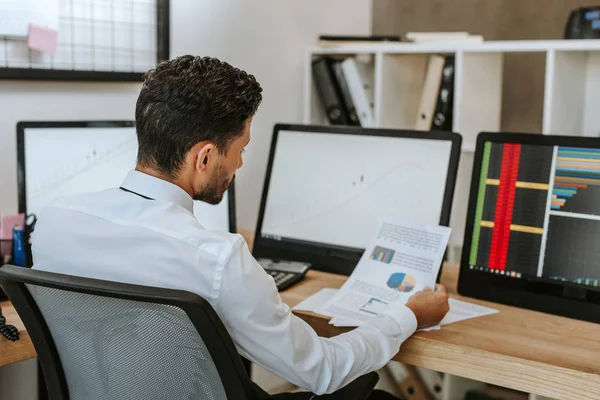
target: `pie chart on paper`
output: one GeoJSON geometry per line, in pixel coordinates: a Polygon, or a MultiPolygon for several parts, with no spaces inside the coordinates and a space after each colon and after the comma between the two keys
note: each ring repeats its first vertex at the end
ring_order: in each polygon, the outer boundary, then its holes
{"type": "Polygon", "coordinates": [[[411,275],[404,273],[394,273],[389,277],[387,284],[389,288],[402,292],[407,293],[413,291],[416,285],[416,279],[411,275]]]}

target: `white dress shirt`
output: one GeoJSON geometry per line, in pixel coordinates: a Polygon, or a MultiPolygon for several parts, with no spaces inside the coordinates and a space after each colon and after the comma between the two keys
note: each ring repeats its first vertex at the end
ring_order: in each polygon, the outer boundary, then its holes
{"type": "Polygon", "coordinates": [[[274,281],[254,259],[243,238],[237,234],[205,230],[194,216],[192,198],[178,186],[137,171],[131,171],[121,186],[150,199],[116,188],[94,193],[65,197],[55,201],[41,212],[32,238],[34,268],[59,273],[136,284],[185,290],[196,293],[210,302],[228,330],[240,354],[269,371],[299,386],[318,394],[333,392],[365,373],[381,368],[398,352],[401,344],[416,331],[417,321],[411,310],[404,306],[384,311],[373,322],[332,338],[322,338],[305,322],[291,313],[290,308],[282,302],[274,281]]]}

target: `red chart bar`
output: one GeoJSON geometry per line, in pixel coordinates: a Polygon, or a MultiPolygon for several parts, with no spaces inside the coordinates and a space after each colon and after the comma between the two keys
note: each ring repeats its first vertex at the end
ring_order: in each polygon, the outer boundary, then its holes
{"type": "Polygon", "coordinates": [[[512,220],[514,202],[521,150],[521,145],[517,144],[504,144],[501,166],[500,177],[494,220],[494,227],[492,233],[492,240],[488,264],[489,268],[502,270],[506,270],[507,257],[510,238],[510,227],[512,220]]]}
{"type": "Polygon", "coordinates": [[[507,202],[504,215],[505,219],[503,226],[503,239],[500,257],[500,269],[505,271],[506,267],[510,236],[510,226],[512,222],[513,213],[515,200],[516,186],[518,175],[521,151],[521,145],[516,143],[513,147],[512,162],[508,185],[507,192],[507,202]]]}

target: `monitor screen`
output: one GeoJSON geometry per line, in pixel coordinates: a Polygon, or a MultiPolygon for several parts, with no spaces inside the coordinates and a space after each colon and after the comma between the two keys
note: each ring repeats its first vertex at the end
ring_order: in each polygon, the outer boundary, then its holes
{"type": "MultiPolygon", "coordinates": [[[[20,210],[29,214],[38,214],[43,207],[57,197],[79,193],[92,192],[119,186],[129,171],[135,168],[137,153],[137,139],[133,122],[55,123],[26,122],[19,124],[18,132],[19,150],[19,167],[21,176],[19,180],[20,202],[20,210]]],[[[208,229],[230,231],[230,210],[227,192],[222,202],[216,206],[197,201],[194,202],[194,213],[204,227],[208,229]]]]}
{"type": "Polygon", "coordinates": [[[564,282],[600,289],[600,188],[600,149],[554,145],[507,143],[485,141],[482,146],[481,167],[474,173],[473,194],[477,199],[471,216],[472,232],[466,252],[469,269],[516,279],[527,279],[564,282]]]}
{"type": "Polygon", "coordinates": [[[452,140],[432,140],[424,138],[395,136],[390,132],[381,135],[337,132],[297,130],[279,130],[273,151],[260,233],[263,240],[301,243],[348,249],[364,249],[375,232],[380,218],[394,218],[439,225],[443,213],[453,146],[452,140]]]}

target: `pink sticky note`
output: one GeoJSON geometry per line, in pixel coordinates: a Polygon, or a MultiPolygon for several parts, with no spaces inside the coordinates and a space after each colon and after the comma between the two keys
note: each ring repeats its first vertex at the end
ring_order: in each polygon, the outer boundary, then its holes
{"type": "Polygon", "coordinates": [[[28,46],[30,49],[39,51],[51,54],[55,54],[56,49],[57,45],[58,33],[56,30],[33,24],[29,24],[28,41],[28,46]]]}
{"type": "Polygon", "coordinates": [[[24,226],[24,221],[25,219],[24,214],[18,214],[14,215],[6,214],[2,214],[0,217],[0,240],[12,240],[13,236],[13,230],[14,226],[24,226]]]}

